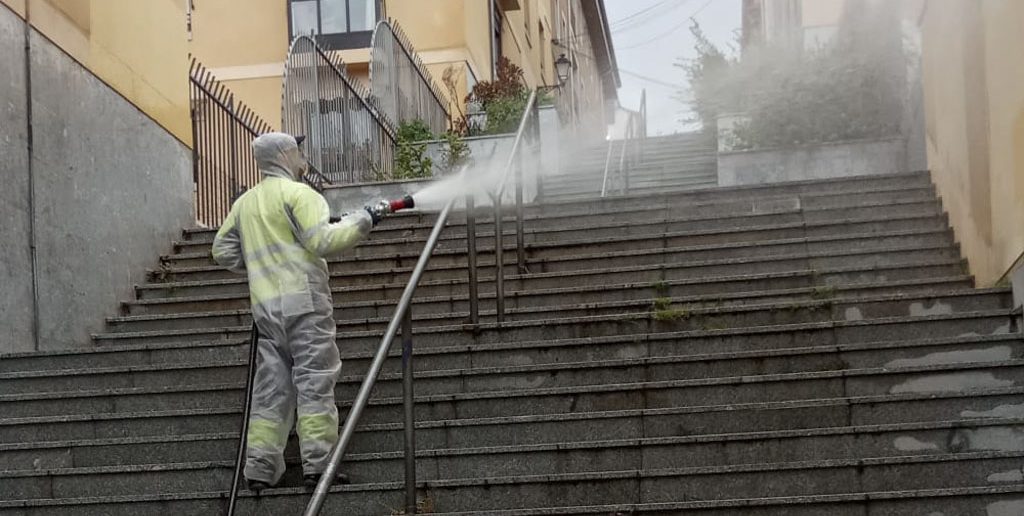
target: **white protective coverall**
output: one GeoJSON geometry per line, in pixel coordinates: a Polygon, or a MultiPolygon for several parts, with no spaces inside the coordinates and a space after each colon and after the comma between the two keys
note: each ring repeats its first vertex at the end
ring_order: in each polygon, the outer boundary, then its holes
{"type": "Polygon", "coordinates": [[[247,479],[276,485],[285,470],[283,451],[296,416],[304,475],[320,475],[338,438],[338,414],[333,391],[342,366],[335,340],[335,326],[327,263],[323,257],[354,246],[368,234],[374,224],[370,215],[361,209],[331,224],[327,200],[300,180],[307,166],[294,137],[281,133],[267,133],[253,140],[252,149],[263,178],[260,183],[243,194],[233,205],[213,244],[213,258],[220,264],[248,276],[253,317],[259,330],[258,361],[255,377],[244,474],[247,479]]]}

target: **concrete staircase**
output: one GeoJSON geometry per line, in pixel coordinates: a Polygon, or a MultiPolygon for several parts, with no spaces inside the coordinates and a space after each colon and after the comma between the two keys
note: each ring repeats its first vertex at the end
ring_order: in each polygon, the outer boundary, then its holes
{"type": "MultiPolygon", "coordinates": [[[[638,195],[655,194],[662,192],[714,187],[718,185],[717,170],[717,155],[714,144],[699,133],[684,133],[673,135],[647,138],[643,146],[643,151],[636,156],[637,163],[629,169],[629,193],[638,195]]],[[[609,146],[610,150],[608,195],[616,195],[620,193],[623,183],[618,174],[624,142],[620,140],[612,140],[572,152],[563,161],[563,171],[555,177],[544,177],[542,195],[549,201],[579,200],[600,196],[609,146]]],[[[630,160],[635,148],[629,145],[626,151],[626,161],[630,160]]]]}
{"type": "MultiPolygon", "coordinates": [[[[1024,515],[1024,344],[1006,289],[973,289],[927,173],[546,203],[527,208],[528,272],[508,279],[510,323],[494,324],[493,226],[484,218],[480,228],[483,324],[474,332],[463,325],[467,314],[464,225],[457,215],[422,282],[415,305],[419,481],[425,511],[446,514],[531,515],[578,514],[811,515],[1024,515]]],[[[249,322],[245,281],[211,264],[211,231],[188,230],[161,264],[90,349],[0,356],[0,515],[210,515],[224,512],[240,422],[249,322]]],[[[337,397],[344,413],[432,223],[431,214],[389,218],[366,243],[331,265],[344,367],[337,397]]],[[[388,362],[344,466],[356,482],[331,493],[324,514],[390,515],[402,506],[401,382],[397,355],[388,362]]],[[[241,515],[300,515],[308,496],[292,467],[283,486],[258,496],[242,492],[241,515]]]]}

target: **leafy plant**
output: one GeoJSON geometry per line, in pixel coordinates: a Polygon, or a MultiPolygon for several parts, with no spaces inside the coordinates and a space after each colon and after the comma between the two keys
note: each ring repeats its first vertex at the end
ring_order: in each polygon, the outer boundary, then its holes
{"type": "Polygon", "coordinates": [[[690,28],[696,40],[697,58],[676,63],[685,73],[690,84],[688,95],[676,97],[689,104],[694,115],[690,121],[700,122],[706,134],[724,138],[724,144],[738,150],[862,139],[892,137],[900,132],[903,90],[907,66],[899,40],[898,20],[883,2],[877,8],[848,10],[833,41],[820,48],[798,51],[779,45],[745,49],[742,61],[731,56],[710,41],[695,22],[690,28]],[[723,135],[717,128],[717,118],[726,113],[744,113],[745,119],[723,135]],[[879,36],[892,33],[897,38],[879,36]]]}
{"type": "Polygon", "coordinates": [[[442,156],[442,165],[445,172],[449,173],[467,162],[471,153],[471,150],[466,142],[456,132],[450,131],[445,133],[442,137],[446,144],[442,156]]]}
{"type": "Polygon", "coordinates": [[[491,81],[480,81],[474,85],[472,92],[466,98],[466,102],[478,102],[484,107],[492,101],[516,96],[521,94],[526,89],[523,69],[511,62],[506,56],[501,56],[498,61],[496,71],[496,79],[491,81]]]}
{"type": "Polygon", "coordinates": [[[431,177],[433,160],[426,155],[427,141],[433,139],[433,135],[428,126],[422,120],[416,119],[401,124],[398,128],[396,142],[397,146],[394,164],[393,179],[413,179],[431,177]]]}
{"type": "Polygon", "coordinates": [[[487,116],[486,127],[483,134],[502,134],[515,132],[523,115],[528,99],[528,94],[526,89],[514,96],[496,99],[486,104],[485,109],[487,116]]]}
{"type": "MultiPolygon", "coordinates": [[[[506,57],[502,56],[498,62],[496,79],[492,81],[480,81],[475,85],[471,94],[466,97],[466,102],[478,105],[486,114],[486,123],[482,130],[483,134],[501,134],[515,131],[520,120],[529,96],[529,91],[525,84],[523,70],[512,62],[506,57]]],[[[472,123],[468,128],[472,135],[474,130],[472,123]]]]}

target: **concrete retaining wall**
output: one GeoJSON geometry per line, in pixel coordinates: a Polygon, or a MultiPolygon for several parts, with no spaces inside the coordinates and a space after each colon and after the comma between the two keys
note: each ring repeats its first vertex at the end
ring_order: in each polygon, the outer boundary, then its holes
{"type": "MultiPolygon", "coordinates": [[[[324,194],[334,212],[345,212],[354,210],[380,199],[393,199],[418,192],[446,173],[442,166],[444,153],[447,148],[446,142],[440,140],[427,142],[426,155],[432,159],[434,178],[384,183],[367,183],[333,186],[326,189],[324,194]]],[[[540,179],[546,174],[553,174],[557,171],[559,156],[559,122],[554,107],[544,107],[539,110],[542,147],[525,152],[526,159],[523,172],[524,184],[524,202],[530,202],[537,197],[540,179]]],[[[468,174],[483,186],[493,185],[507,163],[508,156],[514,141],[514,134],[465,138],[470,153],[468,174]]],[[[488,206],[492,202],[484,195],[478,195],[476,201],[478,206],[488,206]]],[[[504,202],[514,202],[512,189],[508,186],[504,202]]]]}
{"type": "Polygon", "coordinates": [[[0,6],[0,78],[0,115],[3,121],[0,126],[0,221],[0,306],[0,351],[31,350],[35,347],[31,245],[27,128],[27,104],[25,74],[24,23],[5,7],[0,6]]]}
{"type": "Polygon", "coordinates": [[[768,149],[748,151],[722,152],[718,153],[718,174],[720,186],[748,185],[814,179],[823,179],[862,175],[884,174],[908,171],[905,143],[903,139],[877,140],[834,143],[779,149],[768,149]]]}
{"type": "Polygon", "coordinates": [[[159,254],[170,250],[170,243],[180,235],[181,228],[193,224],[191,150],[137,108],[39,34],[31,30],[29,66],[30,90],[26,98],[24,71],[24,23],[7,9],[0,7],[0,69],[5,69],[0,106],[11,112],[0,127],[4,182],[0,215],[4,216],[4,245],[0,247],[0,278],[5,284],[0,300],[0,352],[43,350],[91,346],[90,334],[104,329],[104,317],[117,314],[120,301],[132,297],[133,286],[144,281],[145,270],[156,265],[159,254]],[[30,150],[25,141],[30,126],[33,144],[30,150]],[[33,240],[36,246],[34,266],[30,257],[33,240]]]}

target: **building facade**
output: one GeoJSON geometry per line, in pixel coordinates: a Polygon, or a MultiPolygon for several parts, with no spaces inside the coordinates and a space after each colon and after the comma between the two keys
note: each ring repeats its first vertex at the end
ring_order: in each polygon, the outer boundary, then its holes
{"type": "Polygon", "coordinates": [[[916,2],[916,19],[921,27],[928,164],[961,247],[979,284],[983,286],[1010,282],[1014,277],[1024,287],[1024,119],[1024,65],[1017,50],[1024,47],[1024,3],[1013,0],[930,0],[916,2]]]}
{"type": "Polygon", "coordinates": [[[0,0],[7,7],[42,35],[118,92],[183,142],[190,144],[191,134],[187,80],[188,69],[187,12],[186,0],[155,0],[143,2],[132,0],[0,0]]]}
{"type": "Polygon", "coordinates": [[[554,62],[563,53],[572,61],[572,72],[558,99],[559,109],[580,120],[604,122],[615,102],[618,78],[603,0],[224,0],[216,2],[194,1],[189,48],[237,97],[273,125],[279,124],[281,80],[289,42],[295,35],[312,34],[323,48],[339,54],[353,77],[368,84],[371,35],[378,20],[392,19],[402,28],[436,84],[447,94],[450,110],[455,116],[466,113],[465,98],[477,82],[493,78],[496,62],[503,55],[523,69],[528,87],[554,86],[557,81],[554,62]]]}

